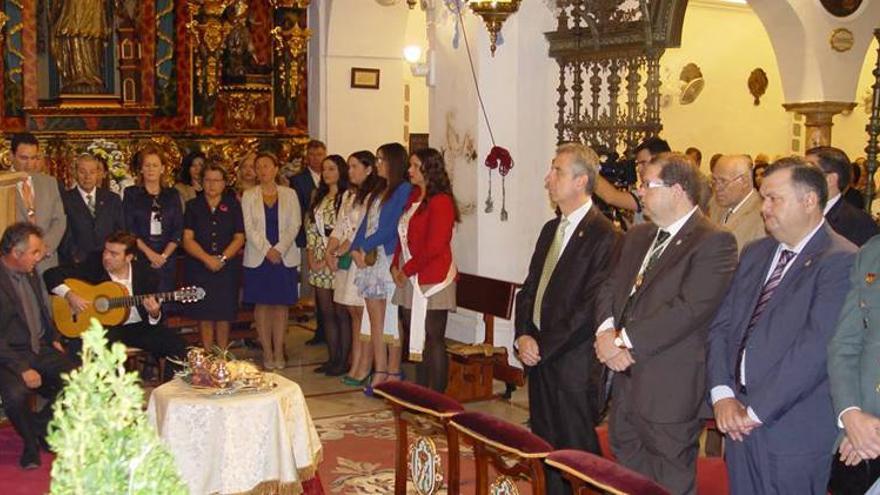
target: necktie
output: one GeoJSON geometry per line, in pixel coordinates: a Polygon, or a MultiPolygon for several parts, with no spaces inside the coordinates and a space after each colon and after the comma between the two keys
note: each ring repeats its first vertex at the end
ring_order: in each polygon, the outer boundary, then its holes
{"type": "Polygon", "coordinates": [[[726,213],[723,220],[723,224],[727,224],[730,218],[733,213],[733,208],[730,208],[726,213]]]}
{"type": "Polygon", "coordinates": [[[665,245],[671,234],[667,230],[659,229],[648,260],[642,275],[650,271],[650,270],[656,263],[659,259],[664,249],[665,245]]]}
{"type": "Polygon", "coordinates": [[[21,190],[23,202],[27,211],[28,221],[35,222],[34,192],[31,184],[29,179],[22,182],[22,188],[21,190]]]}
{"type": "Polygon", "coordinates": [[[541,307],[544,293],[557,263],[562,249],[565,231],[570,222],[566,218],[562,217],[557,228],[554,239],[547,253],[536,293],[533,310],[533,322],[540,330],[540,325],[541,307]]]}
{"type": "Polygon", "coordinates": [[[89,210],[90,213],[94,218],[95,214],[95,207],[94,194],[89,192],[86,196],[86,204],[89,210]]]}
{"type": "Polygon", "coordinates": [[[28,275],[19,273],[12,276],[17,285],[19,293],[22,299],[21,303],[24,310],[25,321],[27,325],[30,335],[30,343],[31,349],[35,354],[39,354],[40,343],[40,339],[42,335],[42,330],[38,305],[35,292],[28,279],[28,275]]]}
{"type": "Polygon", "coordinates": [[[736,381],[742,381],[742,365],[744,354],[748,340],[752,331],[782,280],[785,268],[795,256],[796,252],[788,250],[783,250],[780,254],[779,258],[770,276],[765,283],[762,289],[746,330],[741,341],[738,351],[736,367],[736,381]]]}

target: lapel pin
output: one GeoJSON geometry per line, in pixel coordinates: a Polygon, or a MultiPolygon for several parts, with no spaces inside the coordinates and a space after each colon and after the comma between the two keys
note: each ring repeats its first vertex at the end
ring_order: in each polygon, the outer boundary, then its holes
{"type": "Polygon", "coordinates": [[[872,272],[868,272],[865,276],[865,281],[868,286],[873,285],[876,279],[877,275],[876,273],[872,272]]]}
{"type": "Polygon", "coordinates": [[[580,238],[583,237],[583,231],[579,231],[578,233],[578,237],[580,238]]]}
{"type": "Polygon", "coordinates": [[[683,242],[682,241],[680,238],[679,240],[677,240],[675,244],[678,245],[679,245],[683,242]]]}
{"type": "Polygon", "coordinates": [[[812,263],[812,259],[807,259],[804,265],[805,267],[809,267],[812,263]]]}

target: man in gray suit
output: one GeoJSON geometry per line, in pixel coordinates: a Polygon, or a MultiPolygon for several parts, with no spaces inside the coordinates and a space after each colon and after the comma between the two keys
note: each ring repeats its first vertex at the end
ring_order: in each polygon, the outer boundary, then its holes
{"type": "Polygon", "coordinates": [[[880,394],[877,390],[880,380],[878,376],[880,356],[880,280],[880,236],[876,236],[864,245],[858,255],[850,279],[852,288],[846,298],[835,333],[828,348],[828,370],[835,413],[842,431],[840,437],[839,454],[832,467],[830,490],[835,495],[860,495],[866,492],[880,476],[880,394]]]}
{"type": "Polygon", "coordinates": [[[729,437],[726,452],[732,494],[825,494],[830,471],[832,447],[836,434],[826,363],[826,347],[834,332],[836,321],[849,285],[848,275],[857,248],[835,232],[822,217],[828,189],[823,171],[797,157],[780,159],[768,168],[761,185],[762,211],[769,236],[745,247],[732,284],[710,328],[708,354],[709,387],[717,425],[729,437]]]}
{"type": "Polygon", "coordinates": [[[710,204],[710,218],[719,225],[731,231],[736,238],[740,253],[746,244],[756,239],[766,236],[763,219],[761,215],[761,200],[760,195],[752,185],[752,159],[746,155],[725,155],[718,160],[712,175],[712,181],[714,188],[714,200],[710,204]]]}
{"type": "Polygon", "coordinates": [[[12,135],[11,147],[13,170],[28,173],[28,178],[17,185],[18,194],[16,198],[16,222],[28,221],[38,226],[44,232],[43,239],[46,251],[45,255],[36,267],[40,275],[47,269],[58,265],[58,250],[66,229],[66,219],[57,179],[40,171],[39,141],[29,132],[12,135]]]}

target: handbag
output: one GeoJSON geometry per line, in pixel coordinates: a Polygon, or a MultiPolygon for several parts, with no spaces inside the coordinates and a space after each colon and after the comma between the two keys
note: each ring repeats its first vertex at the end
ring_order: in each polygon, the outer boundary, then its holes
{"type": "Polygon", "coordinates": [[[350,267],[352,262],[352,258],[350,253],[346,253],[338,258],[337,265],[338,269],[344,270],[348,270],[350,267]]]}

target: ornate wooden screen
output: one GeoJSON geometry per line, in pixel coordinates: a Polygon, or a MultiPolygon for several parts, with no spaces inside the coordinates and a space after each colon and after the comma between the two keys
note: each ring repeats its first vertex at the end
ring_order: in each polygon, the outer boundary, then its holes
{"type": "Polygon", "coordinates": [[[545,34],[550,44],[549,55],[557,61],[559,68],[557,142],[579,141],[597,148],[621,151],[631,150],[645,137],[658,134],[662,127],[659,111],[660,93],[659,61],[666,47],[679,45],[686,0],[652,1],[648,0],[557,0],[558,22],[556,30],[545,34]]]}

